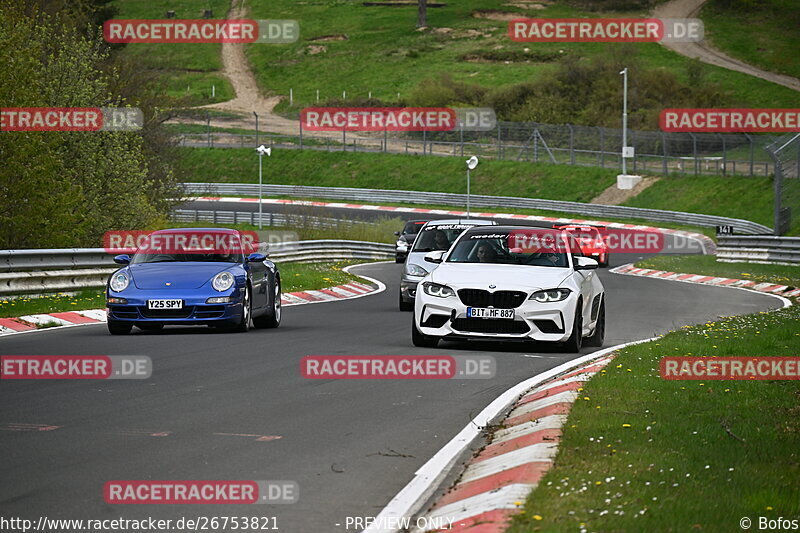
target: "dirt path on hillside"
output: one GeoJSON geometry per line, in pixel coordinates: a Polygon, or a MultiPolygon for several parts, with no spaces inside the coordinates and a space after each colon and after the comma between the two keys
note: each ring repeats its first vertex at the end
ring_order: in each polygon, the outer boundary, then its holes
{"type": "MultiPolygon", "coordinates": [[[[223,65],[221,72],[232,84],[235,94],[233,99],[223,102],[201,106],[195,109],[212,109],[246,114],[241,118],[229,118],[211,117],[211,125],[219,127],[255,129],[255,118],[251,113],[256,112],[259,116],[259,129],[285,134],[298,134],[298,123],[272,113],[282,97],[275,95],[262,95],[244,51],[244,45],[237,43],[223,43],[221,53],[223,65]]],[[[227,19],[240,19],[247,18],[247,0],[231,0],[231,6],[227,15],[227,19]]],[[[177,118],[170,121],[174,123],[205,124],[205,119],[177,118]]]]}
{"type": "MultiPolygon", "coordinates": [[[[682,55],[692,58],[696,58],[705,63],[740,72],[766,80],[795,90],[800,92],[800,81],[796,78],[763,70],[727,55],[711,46],[706,40],[698,43],[662,43],[662,45],[682,55]]],[[[697,18],[701,8],[707,0],[672,0],[656,7],[653,12],[653,16],[657,18],[697,18]]]]}
{"type": "MultiPolygon", "coordinates": [[[[243,45],[238,43],[223,43],[221,52],[223,64],[222,74],[229,79],[235,91],[234,99],[224,102],[203,106],[204,108],[249,113],[253,112],[270,114],[281,98],[277,96],[263,97],[259,91],[257,83],[245,54],[243,45]]],[[[245,0],[232,0],[227,19],[242,19],[247,18],[245,0]]]]}

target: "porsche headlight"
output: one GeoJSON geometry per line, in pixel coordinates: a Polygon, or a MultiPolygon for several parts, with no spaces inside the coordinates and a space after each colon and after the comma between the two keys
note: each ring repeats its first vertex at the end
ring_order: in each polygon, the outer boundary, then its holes
{"type": "Polygon", "coordinates": [[[405,266],[405,271],[407,275],[422,277],[428,274],[428,273],[425,269],[418,265],[409,263],[405,266]]]}
{"type": "Polygon", "coordinates": [[[127,288],[129,284],[129,278],[124,272],[118,272],[113,274],[110,280],[109,285],[112,291],[116,292],[120,292],[127,288]]]}
{"type": "Polygon", "coordinates": [[[423,289],[426,294],[437,297],[444,298],[454,296],[455,292],[450,287],[436,283],[430,282],[424,282],[423,285],[423,289]]]}
{"type": "Polygon", "coordinates": [[[529,298],[529,300],[533,300],[542,303],[555,302],[565,300],[570,294],[572,290],[565,288],[560,288],[558,289],[554,289],[538,291],[532,294],[529,298]]]}
{"type": "Polygon", "coordinates": [[[219,292],[223,292],[229,290],[233,286],[234,282],[234,277],[230,272],[225,271],[219,273],[213,278],[212,283],[212,287],[219,292]]]}

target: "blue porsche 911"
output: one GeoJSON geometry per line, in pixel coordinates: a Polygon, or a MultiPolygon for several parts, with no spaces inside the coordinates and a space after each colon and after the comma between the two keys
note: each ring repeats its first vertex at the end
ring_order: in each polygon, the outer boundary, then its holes
{"type": "Polygon", "coordinates": [[[107,287],[107,323],[110,334],[121,335],[130,333],[133,326],[146,330],[158,330],[167,325],[205,325],[243,332],[253,326],[257,328],[276,328],[281,322],[281,286],[279,268],[262,253],[246,253],[250,250],[241,244],[241,236],[238,231],[218,228],[206,229],[190,228],[162,230],[149,234],[150,243],[159,241],[168,245],[138,247],[133,255],[117,255],[113,261],[124,266],[110,276],[107,287]],[[187,235],[195,238],[200,234],[210,243],[226,241],[234,246],[197,248],[175,247],[174,243],[185,244],[187,235]]]}

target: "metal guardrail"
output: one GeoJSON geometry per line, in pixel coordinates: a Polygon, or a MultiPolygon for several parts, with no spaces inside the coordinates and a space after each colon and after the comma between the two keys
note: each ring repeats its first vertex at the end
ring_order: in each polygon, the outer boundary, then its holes
{"type": "MultiPolygon", "coordinates": [[[[118,268],[113,261],[113,255],[107,253],[102,247],[81,249],[48,249],[0,250],[0,295],[58,292],[90,288],[101,288],[105,286],[109,276],[118,268]]],[[[345,240],[309,240],[267,245],[262,249],[268,253],[270,259],[279,263],[298,262],[322,262],[352,260],[383,260],[394,258],[394,246],[390,244],[345,240]]]]}
{"type": "Polygon", "coordinates": [[[717,262],[753,262],[791,264],[800,264],[800,237],[754,236],[722,236],[718,237],[717,262]]]}
{"type": "MultiPolygon", "coordinates": [[[[759,234],[772,233],[772,228],[747,220],[702,214],[611,205],[605,205],[553,200],[501,196],[471,195],[470,200],[473,207],[497,207],[533,209],[607,218],[632,218],[658,222],[664,222],[705,227],[731,225],[737,233],[759,234]]],[[[371,203],[380,202],[405,202],[422,204],[466,206],[465,194],[433,192],[287,185],[263,185],[263,194],[273,196],[290,196],[304,198],[321,198],[371,203]]],[[[258,196],[258,184],[200,183],[183,183],[187,195],[198,196],[258,196]]]]}
{"type": "MultiPolygon", "coordinates": [[[[258,211],[234,211],[177,209],[172,211],[172,220],[183,222],[211,222],[215,224],[236,224],[245,223],[258,226],[258,211]]],[[[263,226],[279,226],[283,227],[296,226],[324,228],[335,228],[344,225],[351,225],[355,223],[353,220],[329,217],[323,217],[301,214],[281,214],[269,212],[263,214],[263,226]]]]}

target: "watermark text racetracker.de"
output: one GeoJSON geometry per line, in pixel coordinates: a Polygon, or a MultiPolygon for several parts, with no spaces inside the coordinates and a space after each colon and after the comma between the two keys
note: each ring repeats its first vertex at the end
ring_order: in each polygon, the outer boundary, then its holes
{"type": "Polygon", "coordinates": [[[496,374],[496,360],[491,356],[349,356],[313,355],[301,359],[301,372],[304,377],[310,379],[490,379],[496,374]]]}
{"type": "Polygon", "coordinates": [[[140,109],[131,107],[118,108],[114,107],[17,107],[13,108],[0,108],[0,131],[58,131],[77,132],[100,131],[138,131],[144,126],[144,115],[140,109]]]}
{"type": "Polygon", "coordinates": [[[0,531],[7,532],[17,531],[24,532],[35,531],[48,533],[84,531],[96,533],[103,532],[169,532],[180,533],[206,531],[259,531],[281,530],[276,516],[205,516],[182,517],[173,519],[165,519],[149,517],[136,519],[125,518],[77,519],[51,518],[43,515],[35,519],[19,517],[0,517],[0,531]]]}
{"type": "Polygon", "coordinates": [[[152,362],[149,356],[68,356],[55,355],[42,356],[6,355],[0,357],[0,380],[78,379],[148,379],[152,373],[152,362]]]}
{"type": "Polygon", "coordinates": [[[294,20],[208,19],[199,20],[156,19],[115,19],[104,22],[104,39],[110,43],[256,43],[280,44],[291,43],[298,41],[300,32],[298,22],[294,20]]]}
{"type": "Polygon", "coordinates": [[[701,357],[668,356],[662,358],[660,362],[660,374],[662,379],[673,380],[800,380],[800,357],[701,357]]]}
{"type": "Polygon", "coordinates": [[[713,133],[740,132],[793,132],[800,131],[800,108],[765,108],[757,109],[735,108],[685,108],[681,109],[663,109],[660,114],[660,130],[667,132],[700,132],[713,133]]]}
{"type": "Polygon", "coordinates": [[[283,504],[295,504],[299,499],[299,484],[295,481],[282,480],[278,481],[192,480],[115,480],[106,482],[103,488],[103,500],[109,504],[283,504]]]}
{"type": "Polygon", "coordinates": [[[508,33],[511,40],[518,42],[698,42],[703,40],[704,34],[703,22],[699,19],[615,18],[582,19],[578,18],[560,19],[555,18],[541,19],[527,19],[522,18],[508,21],[508,33]]]}
{"type": "Polygon", "coordinates": [[[496,116],[494,110],[490,108],[407,107],[311,107],[301,110],[300,121],[302,129],[308,131],[392,131],[427,131],[431,132],[462,131],[490,131],[496,127],[496,116]]]}

